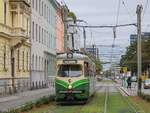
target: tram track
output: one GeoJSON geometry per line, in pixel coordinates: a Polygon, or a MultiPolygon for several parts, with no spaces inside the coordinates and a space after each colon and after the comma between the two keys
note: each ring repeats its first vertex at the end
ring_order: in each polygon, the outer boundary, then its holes
{"type": "Polygon", "coordinates": [[[108,113],[108,100],[109,92],[109,88],[110,87],[106,86],[105,91],[105,98],[104,109],[104,113],[108,113]]]}
{"type": "MultiPolygon", "coordinates": [[[[78,109],[79,110],[77,110],[74,112],[72,113],[81,113],[82,109],[87,105],[85,104],[84,105],[80,105],[78,109]]],[[[96,91],[100,90],[104,87],[102,86],[97,86],[96,89],[96,91]]],[[[86,102],[87,103],[89,103],[92,99],[95,94],[86,102]]]]}

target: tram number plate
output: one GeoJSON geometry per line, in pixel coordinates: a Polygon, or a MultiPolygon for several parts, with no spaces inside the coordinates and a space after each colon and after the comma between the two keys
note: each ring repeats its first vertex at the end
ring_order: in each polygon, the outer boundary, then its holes
{"type": "Polygon", "coordinates": [[[63,63],[68,64],[76,64],[77,62],[77,60],[63,60],[63,63]]]}

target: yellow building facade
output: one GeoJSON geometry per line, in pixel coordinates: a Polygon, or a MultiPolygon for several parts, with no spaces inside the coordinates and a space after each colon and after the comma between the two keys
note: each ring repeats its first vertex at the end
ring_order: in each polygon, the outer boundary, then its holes
{"type": "Polygon", "coordinates": [[[0,0],[0,86],[4,84],[4,82],[8,84],[12,84],[13,85],[17,84],[18,80],[20,82],[28,81],[30,77],[30,46],[31,46],[29,42],[30,32],[30,15],[31,13],[30,0],[0,0]]]}

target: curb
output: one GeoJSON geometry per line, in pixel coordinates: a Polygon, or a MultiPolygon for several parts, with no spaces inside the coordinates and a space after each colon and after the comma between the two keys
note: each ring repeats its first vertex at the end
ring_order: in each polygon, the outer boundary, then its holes
{"type": "Polygon", "coordinates": [[[132,95],[126,90],[122,87],[119,87],[121,91],[122,90],[127,96],[128,96],[132,95]]]}

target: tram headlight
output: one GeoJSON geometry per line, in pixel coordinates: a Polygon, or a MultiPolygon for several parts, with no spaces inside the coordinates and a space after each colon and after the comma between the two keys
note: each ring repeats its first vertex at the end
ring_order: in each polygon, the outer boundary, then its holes
{"type": "Polygon", "coordinates": [[[72,85],[70,85],[69,84],[68,89],[72,89],[72,85]]]}

